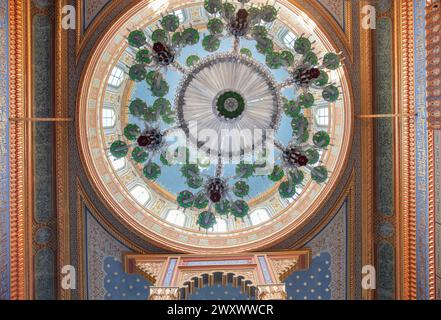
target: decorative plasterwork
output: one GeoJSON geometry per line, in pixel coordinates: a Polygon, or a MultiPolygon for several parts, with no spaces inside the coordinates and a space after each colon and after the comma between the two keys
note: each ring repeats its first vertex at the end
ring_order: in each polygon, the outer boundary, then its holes
{"type": "Polygon", "coordinates": [[[285,284],[270,284],[266,285],[258,285],[257,287],[257,291],[256,295],[258,300],[286,300],[287,296],[286,291],[285,284]]]}
{"type": "MultiPolygon", "coordinates": [[[[313,214],[322,208],[325,198],[332,193],[339,179],[339,173],[344,169],[348,156],[348,150],[352,134],[352,99],[345,69],[339,76],[342,81],[343,100],[344,107],[335,108],[339,113],[333,124],[335,137],[332,148],[325,156],[324,163],[333,173],[328,184],[308,186],[302,196],[304,200],[292,203],[290,207],[278,212],[277,216],[261,226],[244,229],[229,233],[227,237],[220,237],[198,232],[192,229],[179,229],[166,223],[152,211],[147,210],[133,201],[125,188],[121,188],[121,184],[104,156],[105,145],[99,132],[99,121],[100,107],[106,79],[106,75],[125,49],[124,35],[127,29],[135,29],[139,23],[156,19],[156,12],[149,6],[150,2],[145,0],[137,3],[121,15],[100,40],[85,69],[78,92],[79,106],[77,110],[78,127],[77,131],[83,164],[91,181],[96,187],[97,192],[113,211],[118,213],[121,219],[140,236],[150,238],[158,245],[180,251],[195,252],[205,251],[216,252],[236,252],[244,250],[254,250],[272,243],[277,235],[287,235],[306,224],[313,214]],[[135,11],[137,15],[137,22],[130,20],[135,11]]],[[[318,27],[317,33],[331,51],[334,47],[318,27]]],[[[301,11],[288,3],[290,10],[300,15],[301,11]]]]}
{"type": "Polygon", "coordinates": [[[153,262],[155,261],[151,262],[137,262],[136,264],[136,268],[141,271],[146,279],[147,279],[153,283],[156,283],[158,279],[160,276],[165,264],[163,261],[159,262],[153,262]]]}
{"type": "Polygon", "coordinates": [[[178,300],[179,298],[179,288],[177,287],[150,287],[150,295],[149,299],[152,300],[178,300]]]}
{"type": "MultiPolygon", "coordinates": [[[[402,218],[403,252],[402,268],[403,279],[403,298],[408,299],[416,299],[416,235],[415,198],[415,122],[404,117],[402,128],[402,142],[404,142],[402,150],[402,218]]],[[[400,5],[401,11],[401,33],[402,43],[401,47],[402,55],[402,61],[400,70],[402,86],[402,112],[408,114],[415,114],[415,97],[413,92],[414,88],[414,54],[413,31],[414,26],[413,9],[413,1],[409,0],[402,0],[400,5]]]]}
{"type": "MultiPolygon", "coordinates": [[[[25,126],[23,122],[10,122],[10,164],[11,168],[10,175],[10,235],[11,239],[10,243],[11,261],[10,274],[11,278],[10,287],[10,299],[25,299],[25,276],[25,217],[24,213],[25,199],[25,161],[24,156],[25,126]]],[[[24,28],[27,15],[26,2],[20,1],[9,1],[9,69],[10,73],[9,92],[10,118],[20,118],[25,116],[25,106],[24,104],[26,91],[25,86],[26,80],[25,73],[25,59],[28,46],[24,28]]]]}
{"type": "Polygon", "coordinates": [[[215,274],[221,273],[224,283],[228,275],[232,276],[233,286],[241,285],[243,291],[251,292],[251,286],[261,291],[256,297],[280,299],[286,299],[285,285],[281,283],[286,275],[295,271],[307,269],[310,264],[311,254],[309,250],[299,250],[297,251],[265,252],[259,253],[246,253],[230,255],[145,255],[127,254],[124,258],[125,271],[130,274],[137,273],[154,281],[155,288],[162,288],[158,291],[151,288],[151,298],[159,299],[154,295],[158,295],[163,298],[170,296],[164,294],[167,287],[174,293],[175,288],[182,289],[185,296],[194,291],[195,286],[204,287],[204,278],[208,278],[208,283],[212,283],[215,274]],[[262,258],[270,263],[263,265],[258,261],[262,258]]]}
{"type": "Polygon", "coordinates": [[[294,256],[294,258],[269,259],[271,265],[275,274],[280,282],[283,282],[287,276],[288,276],[294,271],[296,267],[298,262],[298,258],[294,256]]]}
{"type": "Polygon", "coordinates": [[[427,2],[426,17],[426,40],[427,62],[427,100],[428,104],[427,108],[428,116],[428,129],[441,129],[441,70],[440,47],[441,40],[439,35],[441,32],[441,2],[434,0],[432,0],[427,2]]]}
{"type": "Polygon", "coordinates": [[[0,2],[0,42],[7,45],[0,49],[0,66],[2,66],[0,70],[0,126],[0,300],[8,300],[10,296],[10,277],[10,254],[9,250],[10,246],[9,225],[9,152],[8,148],[9,144],[8,123],[9,110],[8,91],[9,74],[8,73],[8,37],[8,1],[2,0],[0,2]]]}

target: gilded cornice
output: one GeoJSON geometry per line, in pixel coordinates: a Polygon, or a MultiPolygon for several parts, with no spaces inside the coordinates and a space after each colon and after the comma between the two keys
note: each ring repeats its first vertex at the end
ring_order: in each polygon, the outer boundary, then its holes
{"type": "MultiPolygon", "coordinates": [[[[25,126],[24,122],[10,121],[10,220],[10,250],[11,268],[10,272],[11,282],[11,299],[26,299],[25,288],[25,214],[24,216],[25,205],[24,178],[25,180],[24,165],[24,134],[25,126]]],[[[25,78],[26,40],[24,30],[26,15],[26,4],[22,1],[9,1],[9,68],[10,72],[9,77],[9,101],[10,109],[9,114],[11,118],[21,118],[25,116],[25,78]]]]}

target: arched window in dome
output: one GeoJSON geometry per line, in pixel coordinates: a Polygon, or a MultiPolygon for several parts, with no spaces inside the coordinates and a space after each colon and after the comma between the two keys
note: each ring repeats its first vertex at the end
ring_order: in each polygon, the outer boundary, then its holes
{"type": "Polygon", "coordinates": [[[317,107],[315,114],[315,119],[317,126],[323,127],[327,127],[329,124],[329,106],[327,105],[324,105],[317,107]]]}
{"type": "Polygon", "coordinates": [[[270,215],[267,209],[259,209],[250,213],[249,217],[252,225],[257,225],[265,222],[269,220],[270,219],[270,215]]]}
{"type": "Polygon", "coordinates": [[[119,171],[125,168],[126,166],[126,158],[120,158],[118,159],[109,154],[109,158],[111,162],[112,166],[115,171],[119,171]]]}
{"type": "Polygon", "coordinates": [[[213,228],[214,232],[220,233],[227,232],[227,221],[224,219],[218,218],[216,221],[216,223],[213,228]]]}
{"type": "Polygon", "coordinates": [[[147,204],[151,197],[149,191],[144,187],[140,185],[136,185],[135,187],[130,190],[131,195],[135,198],[138,203],[144,206],[147,204]]]}
{"type": "Polygon", "coordinates": [[[294,45],[296,38],[295,34],[291,31],[288,30],[283,36],[282,39],[283,44],[287,47],[291,49],[294,48],[294,45]]]}
{"type": "Polygon", "coordinates": [[[184,24],[186,21],[188,17],[188,16],[187,12],[182,9],[177,9],[179,10],[175,10],[174,13],[179,19],[180,24],[184,24]]]}
{"type": "Polygon", "coordinates": [[[165,220],[171,223],[181,227],[185,225],[186,220],[186,216],[182,211],[178,210],[169,210],[166,215],[165,218],[165,220]]]}
{"type": "Polygon", "coordinates": [[[107,129],[112,128],[115,126],[116,120],[116,115],[114,109],[110,108],[103,108],[102,117],[102,122],[103,128],[107,129]]]}
{"type": "Polygon", "coordinates": [[[124,75],[124,71],[119,67],[115,66],[112,70],[110,75],[109,77],[108,84],[113,87],[118,88],[121,84],[123,81],[124,75]]]}

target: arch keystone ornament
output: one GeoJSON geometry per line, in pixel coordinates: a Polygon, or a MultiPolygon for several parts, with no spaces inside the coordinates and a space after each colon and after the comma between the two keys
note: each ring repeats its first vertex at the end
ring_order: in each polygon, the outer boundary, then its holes
{"type": "Polygon", "coordinates": [[[125,272],[132,274],[139,274],[152,282],[149,298],[151,300],[170,300],[187,299],[189,295],[195,292],[195,288],[201,288],[205,286],[213,286],[216,282],[225,286],[229,283],[234,287],[240,287],[242,292],[261,300],[285,300],[287,296],[283,279],[291,273],[296,271],[309,269],[312,251],[305,249],[304,250],[273,252],[230,254],[182,255],[173,255],[155,254],[151,255],[133,254],[124,255],[124,262],[125,272]]]}

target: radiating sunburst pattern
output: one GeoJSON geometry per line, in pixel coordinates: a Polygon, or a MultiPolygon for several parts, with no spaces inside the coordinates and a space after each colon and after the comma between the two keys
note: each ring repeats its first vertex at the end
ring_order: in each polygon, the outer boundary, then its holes
{"type": "MultiPolygon", "coordinates": [[[[230,134],[223,135],[222,132],[243,132],[248,129],[251,134],[255,128],[263,131],[276,128],[279,122],[281,101],[278,91],[274,90],[275,84],[273,77],[257,62],[250,59],[245,56],[233,54],[221,54],[212,56],[198,63],[188,77],[184,78],[177,96],[178,115],[182,126],[191,132],[199,135],[203,131],[209,129],[219,134],[221,146],[228,145],[231,141],[230,150],[240,150],[240,139],[234,139],[229,142],[230,134]],[[229,91],[237,93],[244,99],[245,107],[243,112],[235,118],[227,119],[221,116],[216,106],[217,101],[220,95],[229,91]]],[[[251,146],[251,142],[245,141],[245,145],[251,146]]]]}

